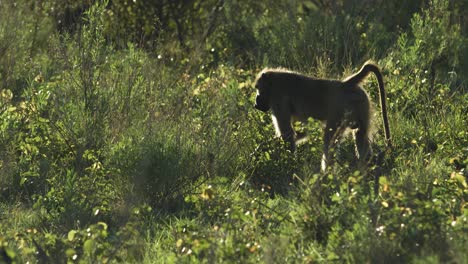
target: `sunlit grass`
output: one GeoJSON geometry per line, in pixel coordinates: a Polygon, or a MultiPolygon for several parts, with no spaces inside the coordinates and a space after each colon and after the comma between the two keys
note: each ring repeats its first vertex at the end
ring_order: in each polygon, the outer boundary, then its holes
{"type": "Polygon", "coordinates": [[[261,16],[254,15],[251,5],[239,16],[236,2],[228,2],[221,10],[237,15],[201,43],[194,35],[171,39],[171,32],[165,32],[149,49],[144,43],[114,42],[115,34],[109,34],[104,17],[111,14],[99,4],[85,13],[81,26],[67,33],[54,29],[53,19],[21,0],[0,10],[0,66],[0,262],[183,263],[308,263],[323,262],[370,263],[463,263],[467,257],[466,249],[468,136],[466,73],[454,71],[463,68],[454,52],[463,49],[456,43],[467,38],[457,27],[447,36],[442,34],[449,17],[445,1],[431,1],[431,10],[440,16],[428,17],[426,11],[415,17],[410,27],[391,34],[378,22],[348,15],[313,13],[308,16],[304,10],[284,12],[291,3],[261,9],[261,16]],[[353,140],[347,136],[340,142],[333,167],[325,173],[319,172],[322,149],[322,125],[317,121],[294,125],[309,137],[293,155],[275,134],[270,115],[255,110],[253,80],[258,70],[267,66],[282,66],[321,78],[341,78],[352,72],[373,53],[383,55],[375,59],[382,67],[386,84],[393,149],[385,149],[375,82],[371,77],[363,86],[373,99],[376,113],[372,145],[379,159],[365,174],[356,168],[353,140]],[[439,39],[421,33],[432,26],[439,39]]]}

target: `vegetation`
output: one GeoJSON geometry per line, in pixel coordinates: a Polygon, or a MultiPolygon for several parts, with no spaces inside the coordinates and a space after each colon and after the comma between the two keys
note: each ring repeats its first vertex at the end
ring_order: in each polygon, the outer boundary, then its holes
{"type": "MultiPolygon", "coordinates": [[[[0,3],[0,263],[15,263],[221,263],[315,263],[319,262],[380,263],[463,263],[467,261],[468,92],[468,2],[464,0],[370,1],[319,0],[267,1],[206,0],[144,1],[137,0],[93,1],[49,0],[45,1],[7,0],[0,3]],[[394,148],[386,151],[380,125],[376,125],[373,146],[378,157],[376,165],[364,176],[355,170],[352,141],[345,138],[337,151],[337,163],[327,174],[319,171],[322,141],[320,123],[313,121],[301,126],[309,134],[309,141],[300,146],[297,155],[291,155],[274,133],[269,116],[253,109],[255,74],[265,66],[284,66],[315,76],[340,78],[357,69],[370,57],[383,68],[394,148]]],[[[371,77],[366,88],[376,103],[377,83],[371,77]]],[[[382,124],[376,114],[376,124],[382,124]]]]}

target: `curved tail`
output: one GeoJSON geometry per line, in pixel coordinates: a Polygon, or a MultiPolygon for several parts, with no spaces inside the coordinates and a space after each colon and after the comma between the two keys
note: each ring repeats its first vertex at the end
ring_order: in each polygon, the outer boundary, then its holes
{"type": "Polygon", "coordinates": [[[379,68],[376,64],[371,61],[367,61],[358,72],[350,76],[343,80],[344,83],[350,86],[354,86],[362,83],[371,72],[375,74],[377,78],[379,87],[380,102],[382,115],[384,126],[386,145],[390,147],[391,146],[390,135],[390,131],[388,122],[388,118],[386,104],[386,96],[383,79],[381,72],[379,68]]]}

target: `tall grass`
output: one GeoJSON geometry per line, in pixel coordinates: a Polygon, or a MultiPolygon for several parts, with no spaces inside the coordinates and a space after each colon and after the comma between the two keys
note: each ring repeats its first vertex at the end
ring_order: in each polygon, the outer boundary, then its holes
{"type": "MultiPolygon", "coordinates": [[[[71,32],[54,30],[53,21],[39,5],[18,2],[0,4],[0,58],[1,97],[0,107],[0,252],[5,262],[219,262],[348,262],[352,263],[461,262],[466,258],[466,167],[468,162],[465,75],[459,72],[466,36],[457,25],[451,24],[448,1],[435,1],[412,20],[410,27],[396,38],[394,33],[372,31],[367,35],[362,35],[364,29],[385,27],[374,20],[368,28],[360,17],[326,14],[314,8],[309,13],[291,3],[277,3],[264,10],[259,2],[247,8],[240,2],[226,3],[222,10],[226,21],[208,40],[210,49],[197,48],[191,53],[168,47],[174,40],[158,39],[150,50],[131,43],[114,43],[108,34],[106,2],[92,6],[71,32]],[[341,77],[357,68],[371,54],[382,54],[375,60],[382,66],[388,93],[389,112],[394,148],[385,150],[378,117],[372,145],[381,160],[364,175],[356,170],[353,141],[345,136],[337,151],[336,164],[327,174],[319,171],[322,141],[321,123],[294,124],[310,137],[293,156],[280,139],[275,138],[270,116],[252,108],[255,92],[252,82],[257,71],[264,66],[287,66],[318,77],[341,77]],[[431,28],[439,38],[425,34],[431,28]]],[[[378,98],[374,82],[363,85],[373,98],[378,98]]]]}

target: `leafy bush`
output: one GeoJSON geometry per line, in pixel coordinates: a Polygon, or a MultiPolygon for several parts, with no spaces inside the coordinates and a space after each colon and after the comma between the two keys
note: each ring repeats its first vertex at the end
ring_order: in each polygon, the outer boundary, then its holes
{"type": "MultiPolygon", "coordinates": [[[[0,262],[141,262],[145,263],[164,262],[384,262],[462,262],[466,259],[467,175],[468,154],[466,74],[466,18],[461,14],[467,4],[444,0],[403,3],[380,0],[371,5],[348,1],[244,2],[240,1],[196,0],[147,3],[136,1],[99,1],[93,4],[58,1],[0,2],[0,262]],[[321,77],[342,76],[372,56],[382,66],[388,94],[389,114],[394,146],[385,150],[378,120],[373,142],[378,162],[365,173],[354,172],[354,148],[351,140],[344,137],[336,152],[336,162],[327,173],[320,172],[322,141],[321,123],[315,121],[293,125],[310,138],[292,154],[281,139],[275,137],[270,116],[253,109],[255,73],[267,65],[282,65],[321,77]]],[[[377,99],[377,90],[372,82],[368,90],[371,97],[377,99]]]]}

